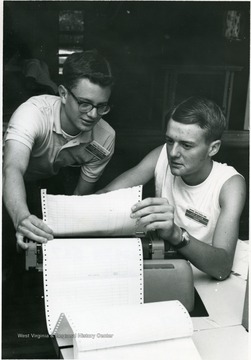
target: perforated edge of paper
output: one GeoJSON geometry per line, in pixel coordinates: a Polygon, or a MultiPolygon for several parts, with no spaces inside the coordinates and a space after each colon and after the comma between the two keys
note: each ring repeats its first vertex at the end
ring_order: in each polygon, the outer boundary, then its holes
{"type": "Polygon", "coordinates": [[[56,324],[54,328],[54,330],[53,330],[51,335],[56,335],[56,333],[57,333],[63,319],[64,319],[65,315],[64,313],[61,313],[56,324]]]}
{"type": "Polygon", "coordinates": [[[193,324],[190,316],[187,310],[183,304],[178,300],[174,300],[180,308],[182,313],[183,312],[185,315],[186,319],[188,319],[189,327],[190,334],[192,335],[193,331],[193,324]]]}
{"type": "Polygon", "coordinates": [[[48,220],[47,217],[47,190],[45,189],[41,189],[41,202],[42,212],[43,220],[46,224],[48,220]]]}
{"type": "Polygon", "coordinates": [[[139,282],[139,290],[140,300],[140,304],[143,304],[144,302],[144,285],[143,268],[143,259],[142,244],[140,239],[138,237],[137,241],[138,245],[138,249],[139,261],[140,262],[139,267],[140,265],[139,274],[140,275],[139,282]]]}
{"type": "MultiPolygon", "coordinates": [[[[140,304],[143,304],[144,302],[144,284],[143,265],[143,256],[142,243],[140,239],[140,238],[137,239],[138,245],[138,253],[140,260],[140,274],[139,285],[140,293],[139,291],[140,299],[140,304]]],[[[137,198],[138,196],[138,202],[142,201],[142,191],[143,187],[144,186],[140,185],[138,187],[138,193],[137,198]]],[[[135,232],[136,236],[138,236],[144,234],[143,232],[139,231],[137,231],[137,224],[135,224],[135,232]]]]}
{"type": "MultiPolygon", "coordinates": [[[[135,223],[135,228],[134,235],[137,237],[145,236],[145,232],[142,230],[137,228],[138,226],[136,221],[135,223]]],[[[138,202],[142,201],[142,195],[143,185],[140,185],[134,188],[137,188],[138,192],[137,196],[138,200],[137,200],[138,202]]]]}
{"type": "Polygon", "coordinates": [[[139,185],[138,188],[138,201],[139,203],[142,199],[142,190],[143,186],[141,185],[139,185]]]}
{"type": "Polygon", "coordinates": [[[43,251],[43,269],[44,287],[44,295],[45,309],[47,326],[49,334],[51,334],[53,330],[52,328],[51,321],[50,313],[49,300],[49,293],[48,278],[47,259],[47,248],[46,244],[44,244],[42,245],[43,251]]]}

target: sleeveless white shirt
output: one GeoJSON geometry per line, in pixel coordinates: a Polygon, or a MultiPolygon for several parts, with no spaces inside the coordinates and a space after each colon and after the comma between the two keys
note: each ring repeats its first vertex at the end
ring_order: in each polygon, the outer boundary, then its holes
{"type": "Polygon", "coordinates": [[[217,162],[213,161],[213,166],[209,175],[205,181],[198,185],[190,186],[185,183],[180,176],[175,176],[171,173],[167,158],[166,145],[164,145],[162,149],[155,168],[155,193],[157,197],[162,197],[167,198],[170,204],[174,206],[175,210],[174,216],[174,220],[177,225],[186,229],[193,237],[211,245],[214,232],[220,212],[219,197],[222,186],[228,179],[235,175],[240,175],[233,167],[217,162]]]}

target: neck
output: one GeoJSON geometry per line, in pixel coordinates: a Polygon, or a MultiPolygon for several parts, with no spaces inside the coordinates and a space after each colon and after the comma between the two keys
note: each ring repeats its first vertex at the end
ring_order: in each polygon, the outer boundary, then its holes
{"type": "Polygon", "coordinates": [[[66,133],[69,135],[73,136],[78,134],[81,132],[77,129],[72,127],[68,120],[67,114],[65,112],[64,106],[65,105],[61,104],[60,113],[60,119],[61,129],[66,133]]]}
{"type": "Polygon", "coordinates": [[[211,158],[210,158],[208,163],[206,164],[204,168],[199,170],[198,173],[189,175],[182,177],[182,180],[188,185],[193,186],[198,185],[205,181],[211,172],[213,166],[213,162],[211,158]]]}

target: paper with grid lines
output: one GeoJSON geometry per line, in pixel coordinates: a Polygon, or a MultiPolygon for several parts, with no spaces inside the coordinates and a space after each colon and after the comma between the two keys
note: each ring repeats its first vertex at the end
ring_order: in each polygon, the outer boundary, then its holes
{"type": "Polygon", "coordinates": [[[130,218],[131,207],[142,199],[142,185],[113,191],[107,193],[81,196],[77,196],[53,195],[47,194],[45,189],[41,190],[41,197],[43,217],[44,222],[53,230],[54,236],[69,237],[79,236],[90,237],[100,237],[104,236],[108,237],[119,236],[134,236],[140,229],[137,228],[135,219],[130,218]]]}
{"type": "Polygon", "coordinates": [[[46,318],[48,331],[51,334],[61,313],[67,312],[73,313],[78,309],[87,309],[93,306],[106,307],[114,305],[135,304],[143,303],[143,259],[141,242],[139,238],[93,238],[89,239],[85,238],[70,239],[64,238],[59,238],[50,241],[43,245],[43,266],[44,288],[46,318]]]}
{"type": "Polygon", "coordinates": [[[138,230],[136,223],[130,216],[132,205],[141,200],[142,186],[133,188],[124,189],[101,195],[71,197],[47,195],[45,190],[42,191],[43,220],[52,228],[55,236],[65,236],[69,238],[57,238],[43,245],[45,306],[48,332],[56,337],[58,345],[64,347],[73,346],[73,357],[89,360],[141,360],[156,357],[160,360],[165,360],[167,355],[169,360],[183,360],[185,355],[187,360],[199,360],[200,358],[191,337],[193,329],[190,317],[185,308],[178,302],[166,302],[151,304],[143,304],[143,265],[142,246],[139,238],[122,238],[117,236],[135,235],[138,230]],[[94,338],[84,337],[89,333],[94,333],[94,338]],[[102,337],[101,334],[111,333],[111,337],[102,337]],[[87,238],[94,235],[104,238],[87,238]],[[86,237],[74,238],[74,234],[86,237]]]}
{"type": "Polygon", "coordinates": [[[53,230],[55,239],[43,245],[43,261],[46,316],[48,331],[51,332],[61,312],[74,308],[81,304],[85,307],[94,304],[105,306],[120,304],[143,303],[143,265],[142,248],[140,239],[126,236],[134,236],[137,231],[136,221],[130,217],[131,207],[142,198],[142,185],[98,195],[75,196],[49,195],[45,189],[41,191],[42,210],[44,222],[53,230]]]}

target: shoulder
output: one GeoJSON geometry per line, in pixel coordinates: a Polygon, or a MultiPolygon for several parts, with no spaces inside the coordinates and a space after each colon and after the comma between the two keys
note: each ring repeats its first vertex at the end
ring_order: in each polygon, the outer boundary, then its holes
{"type": "Polygon", "coordinates": [[[10,123],[18,124],[22,127],[30,126],[31,123],[39,125],[39,126],[43,126],[43,124],[47,124],[52,123],[54,118],[59,117],[61,100],[59,96],[45,95],[41,95],[39,96],[35,96],[30,98],[24,103],[19,106],[10,119],[10,123]]]}
{"type": "Polygon", "coordinates": [[[246,196],[246,183],[244,177],[237,173],[232,176],[226,180],[221,189],[219,198],[220,206],[222,207],[227,204],[231,204],[234,207],[238,206],[238,204],[242,207],[243,207],[245,202],[246,196]]]}
{"type": "Polygon", "coordinates": [[[221,193],[225,193],[228,192],[228,197],[229,195],[229,191],[233,191],[234,190],[240,192],[238,191],[245,190],[246,188],[246,184],[245,180],[243,176],[237,173],[236,173],[227,180],[223,185],[221,191],[221,193]]]}
{"type": "Polygon", "coordinates": [[[115,139],[115,132],[113,128],[105,121],[102,118],[95,126],[93,129],[93,140],[97,141],[98,143],[107,148],[114,147],[115,139]]]}
{"type": "Polygon", "coordinates": [[[216,174],[222,178],[226,177],[230,177],[234,175],[239,174],[235,168],[225,163],[221,163],[216,161],[213,161],[214,168],[213,169],[215,174],[216,174]]]}
{"type": "Polygon", "coordinates": [[[47,133],[48,129],[51,129],[53,125],[53,120],[55,113],[59,111],[59,106],[55,106],[55,104],[60,104],[60,98],[54,96],[44,95],[36,96],[29,99],[24,103],[19,106],[12,116],[9,123],[5,136],[5,140],[12,140],[10,139],[18,140],[25,143],[25,144],[29,144],[29,147],[33,146],[34,140],[36,138],[42,136],[47,133]]]}
{"type": "Polygon", "coordinates": [[[152,159],[155,159],[156,161],[157,162],[159,158],[162,154],[166,155],[166,145],[163,145],[159,146],[150,152],[149,155],[152,159]]]}
{"type": "Polygon", "coordinates": [[[167,158],[166,144],[164,144],[155,149],[155,152],[153,156],[156,156],[156,167],[155,171],[156,173],[160,171],[162,172],[166,167],[168,163],[167,158]]]}
{"type": "Polygon", "coordinates": [[[208,178],[210,183],[212,184],[220,191],[223,185],[231,178],[236,175],[237,175],[242,178],[242,175],[238,173],[236,169],[234,167],[230,166],[225,163],[221,163],[219,162],[213,161],[213,168],[208,178]]]}
{"type": "Polygon", "coordinates": [[[30,98],[25,102],[23,103],[17,108],[12,117],[16,119],[18,116],[22,116],[22,114],[26,115],[27,114],[32,114],[47,113],[49,109],[53,109],[56,105],[60,104],[60,98],[56,96],[48,95],[42,95],[38,96],[35,96],[30,98]]]}
{"type": "Polygon", "coordinates": [[[53,108],[62,102],[59,96],[49,95],[40,95],[38,96],[34,96],[27,100],[25,104],[28,106],[32,106],[37,108],[40,109],[53,108]]]}
{"type": "Polygon", "coordinates": [[[231,201],[232,194],[238,197],[239,192],[241,196],[241,194],[244,189],[244,193],[245,191],[246,186],[244,177],[240,174],[237,171],[234,167],[230,166],[225,163],[221,163],[214,161],[213,174],[215,181],[220,184],[220,188],[219,199],[221,204],[223,200],[225,200],[230,199],[227,201],[231,201]],[[231,195],[230,197],[229,194],[231,194],[231,195]]]}
{"type": "Polygon", "coordinates": [[[111,136],[115,137],[115,131],[105,120],[101,119],[100,120],[93,129],[95,134],[103,133],[107,135],[111,135],[111,136]]]}

